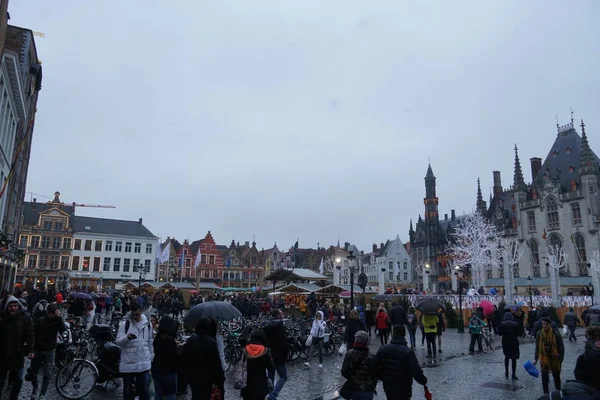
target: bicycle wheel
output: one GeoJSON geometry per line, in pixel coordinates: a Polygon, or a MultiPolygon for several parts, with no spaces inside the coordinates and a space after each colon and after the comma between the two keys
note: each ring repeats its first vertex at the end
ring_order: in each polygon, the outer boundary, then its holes
{"type": "Polygon", "coordinates": [[[87,360],[79,359],[71,362],[66,365],[58,372],[55,383],[57,391],[61,397],[70,400],[76,400],[84,398],[92,392],[98,380],[98,373],[94,364],[87,360]]]}

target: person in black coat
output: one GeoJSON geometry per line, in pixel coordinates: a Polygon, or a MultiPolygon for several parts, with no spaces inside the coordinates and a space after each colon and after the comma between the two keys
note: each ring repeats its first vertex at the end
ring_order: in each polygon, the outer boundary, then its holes
{"type": "Polygon", "coordinates": [[[203,316],[198,322],[195,328],[195,332],[187,341],[184,346],[183,359],[188,377],[188,381],[192,390],[192,400],[210,400],[213,384],[222,388],[225,378],[217,344],[216,337],[217,330],[215,322],[211,319],[203,316]]]}
{"type": "Polygon", "coordinates": [[[179,325],[177,321],[166,315],[160,321],[158,326],[157,335],[154,339],[153,346],[155,355],[152,363],[151,372],[154,383],[155,391],[155,399],[161,399],[164,394],[168,400],[175,400],[177,392],[177,371],[179,358],[176,340],[176,336],[179,325]]]}
{"type": "Polygon", "coordinates": [[[392,400],[406,400],[412,398],[412,383],[413,379],[422,385],[427,385],[427,379],[424,375],[417,358],[414,352],[408,347],[406,339],[406,331],[404,325],[393,325],[393,336],[390,343],[381,347],[375,356],[376,367],[378,371],[379,379],[383,381],[383,386],[387,399],[392,400]]]}
{"type": "Polygon", "coordinates": [[[388,315],[391,321],[392,326],[397,325],[405,325],[406,323],[406,311],[403,306],[392,303],[392,308],[389,310],[388,315]]]}
{"type": "Polygon", "coordinates": [[[348,350],[352,349],[356,332],[363,330],[363,332],[366,328],[359,318],[358,314],[356,310],[351,310],[349,314],[349,319],[347,320],[347,324],[344,333],[344,338],[346,342],[348,350]]]}
{"type": "Polygon", "coordinates": [[[286,363],[288,359],[289,351],[289,346],[286,329],[283,323],[283,313],[280,309],[276,308],[271,311],[272,320],[267,322],[263,328],[271,354],[273,360],[274,368],[270,374],[269,377],[274,384],[274,388],[269,395],[269,400],[276,399],[288,377],[286,363]],[[277,371],[279,378],[275,384],[275,371],[277,371]]]}
{"type": "Polygon", "coordinates": [[[520,356],[519,342],[517,338],[521,335],[519,324],[514,319],[512,312],[506,312],[504,316],[504,321],[498,326],[498,332],[502,337],[502,344],[503,352],[505,357],[504,361],[505,369],[505,376],[508,380],[509,374],[509,360],[512,361],[512,380],[518,380],[516,373],[516,363],[520,356]]]}
{"type": "Polygon", "coordinates": [[[580,382],[596,390],[596,393],[600,394],[600,326],[591,326],[586,329],[587,342],[585,348],[585,352],[578,357],[574,372],[575,379],[580,382]]]}
{"type": "Polygon", "coordinates": [[[269,393],[267,379],[267,375],[272,375],[274,372],[274,367],[270,351],[267,346],[267,339],[263,330],[259,329],[252,333],[249,342],[245,347],[243,351],[247,361],[247,385],[241,391],[241,396],[243,400],[264,400],[269,393]]]}

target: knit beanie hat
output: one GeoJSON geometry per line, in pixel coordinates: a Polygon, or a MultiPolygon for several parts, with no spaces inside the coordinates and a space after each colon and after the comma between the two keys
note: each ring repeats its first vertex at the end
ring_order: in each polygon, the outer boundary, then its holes
{"type": "Polygon", "coordinates": [[[368,344],[369,338],[368,333],[364,331],[361,330],[355,333],[354,342],[358,344],[368,344]]]}

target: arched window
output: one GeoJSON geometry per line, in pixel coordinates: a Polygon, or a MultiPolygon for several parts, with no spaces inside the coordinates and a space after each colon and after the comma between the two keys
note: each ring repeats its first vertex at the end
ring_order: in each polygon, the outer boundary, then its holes
{"type": "Polygon", "coordinates": [[[573,237],[574,244],[576,252],[577,261],[579,273],[579,276],[588,276],[587,261],[587,255],[585,245],[585,240],[584,236],[580,233],[576,233],[573,237]]]}
{"type": "Polygon", "coordinates": [[[572,216],[572,221],[574,225],[581,225],[582,223],[582,218],[581,213],[580,206],[578,202],[576,202],[571,204],[572,216]]]}
{"type": "Polygon", "coordinates": [[[559,223],[558,206],[555,199],[551,197],[550,197],[547,202],[547,209],[548,225],[549,229],[559,229],[559,223]]]}
{"type": "Polygon", "coordinates": [[[563,243],[561,238],[558,234],[554,233],[551,233],[549,237],[549,243],[551,246],[555,246],[560,249],[562,249],[563,243]]]}
{"type": "Polygon", "coordinates": [[[538,243],[535,239],[531,239],[529,242],[529,248],[530,252],[532,269],[532,273],[533,277],[540,277],[540,267],[539,248],[538,243]]]}

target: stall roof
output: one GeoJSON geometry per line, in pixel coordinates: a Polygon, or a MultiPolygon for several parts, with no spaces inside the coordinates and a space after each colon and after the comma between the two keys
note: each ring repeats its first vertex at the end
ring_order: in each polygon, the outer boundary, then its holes
{"type": "Polygon", "coordinates": [[[196,289],[196,287],[194,284],[187,282],[166,282],[159,287],[163,288],[167,288],[170,286],[179,289],[196,289]]]}
{"type": "MultiPolygon", "coordinates": [[[[332,284],[319,289],[318,292],[321,293],[334,293],[338,294],[344,291],[350,291],[350,285],[346,285],[332,284]]],[[[358,294],[362,293],[362,289],[360,287],[356,286],[354,288],[354,294],[358,294]]],[[[376,291],[368,287],[366,288],[365,289],[365,293],[371,294],[376,293],[376,291]]]]}
{"type": "MultiPolygon", "coordinates": [[[[589,286],[592,278],[590,277],[560,277],[559,282],[561,286],[578,287],[589,286]]],[[[532,278],[531,285],[534,286],[550,286],[550,277],[536,277],[532,278]]],[[[502,287],[504,284],[504,278],[493,278],[486,280],[486,286],[491,287],[489,286],[502,287]]],[[[514,286],[525,287],[529,285],[529,281],[525,278],[518,278],[514,279],[514,286]]]]}
{"type": "Polygon", "coordinates": [[[218,286],[211,282],[200,282],[198,286],[198,289],[203,290],[219,290],[220,288],[218,286]]]}
{"type": "Polygon", "coordinates": [[[300,268],[296,268],[291,270],[283,269],[283,268],[272,272],[270,275],[265,278],[265,280],[270,281],[294,281],[317,280],[327,280],[327,277],[309,269],[300,268]]]}
{"type": "Polygon", "coordinates": [[[316,292],[322,288],[318,285],[312,284],[296,283],[292,283],[279,289],[280,292],[288,293],[311,292],[316,292]]]}

